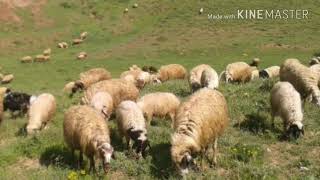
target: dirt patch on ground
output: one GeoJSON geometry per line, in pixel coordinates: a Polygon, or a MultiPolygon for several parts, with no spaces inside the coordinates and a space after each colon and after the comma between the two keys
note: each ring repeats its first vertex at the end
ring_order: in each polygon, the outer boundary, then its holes
{"type": "Polygon", "coordinates": [[[15,163],[9,166],[8,168],[14,172],[21,172],[27,170],[35,169],[39,169],[41,166],[39,160],[37,159],[22,158],[20,159],[15,163]]]}
{"type": "Polygon", "coordinates": [[[41,15],[41,11],[42,7],[46,4],[47,0],[0,0],[0,21],[6,22],[21,23],[22,21],[21,17],[18,16],[17,11],[19,11],[19,9],[25,9],[30,10],[35,21],[37,24],[40,20],[41,24],[42,24],[43,19],[41,15]]]}

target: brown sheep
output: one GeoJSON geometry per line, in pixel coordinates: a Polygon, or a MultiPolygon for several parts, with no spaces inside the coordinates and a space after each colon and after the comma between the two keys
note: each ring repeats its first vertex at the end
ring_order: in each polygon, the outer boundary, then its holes
{"type": "Polygon", "coordinates": [[[157,75],[159,80],[162,82],[175,79],[185,79],[187,75],[187,71],[186,70],[182,65],[178,64],[168,64],[170,65],[161,66],[159,70],[157,75]]]}

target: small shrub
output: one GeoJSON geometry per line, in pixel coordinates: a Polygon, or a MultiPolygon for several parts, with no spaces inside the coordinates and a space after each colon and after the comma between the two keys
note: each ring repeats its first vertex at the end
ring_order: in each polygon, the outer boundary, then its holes
{"type": "Polygon", "coordinates": [[[231,153],[233,157],[239,161],[245,162],[246,163],[252,160],[254,161],[262,159],[263,151],[259,146],[255,145],[237,144],[235,146],[231,148],[231,153]]]}

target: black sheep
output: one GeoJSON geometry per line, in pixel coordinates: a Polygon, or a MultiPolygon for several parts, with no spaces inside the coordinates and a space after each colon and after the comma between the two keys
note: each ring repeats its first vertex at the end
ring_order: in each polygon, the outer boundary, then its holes
{"type": "Polygon", "coordinates": [[[30,103],[30,101],[31,95],[29,95],[25,93],[15,92],[11,92],[10,90],[6,92],[3,103],[4,108],[4,112],[5,111],[9,110],[13,113],[17,111],[18,111],[20,115],[26,114],[28,110],[30,103]]]}

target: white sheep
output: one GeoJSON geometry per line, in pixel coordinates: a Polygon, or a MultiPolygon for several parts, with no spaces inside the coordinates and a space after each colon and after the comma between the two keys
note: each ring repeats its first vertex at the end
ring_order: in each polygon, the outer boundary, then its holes
{"type": "Polygon", "coordinates": [[[111,96],[113,100],[114,106],[115,107],[117,107],[119,103],[125,100],[129,100],[136,101],[139,95],[139,91],[136,86],[132,83],[119,79],[110,79],[112,80],[107,80],[101,81],[92,85],[85,91],[84,96],[82,100],[83,103],[88,104],[91,100],[94,95],[98,92],[108,92],[111,96]]]}
{"type": "Polygon", "coordinates": [[[219,86],[219,77],[217,73],[214,69],[210,68],[207,68],[202,72],[201,77],[201,86],[202,88],[206,87],[212,89],[217,89],[219,86]]]}
{"type": "Polygon", "coordinates": [[[46,93],[39,95],[30,105],[29,111],[28,114],[29,117],[27,127],[26,125],[26,130],[28,134],[32,134],[43,129],[52,118],[54,116],[56,109],[56,101],[54,96],[50,94],[46,93]]]}
{"type": "Polygon", "coordinates": [[[253,77],[252,74],[255,70],[257,70],[256,66],[251,66],[244,62],[237,62],[229,64],[228,64],[225,71],[223,71],[220,75],[220,80],[227,82],[225,83],[234,82],[241,82],[243,83],[248,82],[253,79],[251,78],[253,77]]]}
{"type": "Polygon", "coordinates": [[[12,80],[13,82],[14,76],[13,74],[7,74],[9,75],[4,75],[1,81],[2,84],[7,84],[11,82],[12,80]]]}
{"type": "Polygon", "coordinates": [[[133,6],[133,8],[138,8],[138,4],[136,3],[134,3],[133,6]]]}
{"type": "Polygon", "coordinates": [[[277,82],[273,87],[271,91],[271,97],[272,119],[272,123],[274,127],[274,120],[276,116],[280,116],[281,117],[283,121],[284,133],[286,133],[286,135],[292,135],[296,138],[298,138],[302,132],[302,134],[304,134],[304,130],[302,122],[303,120],[303,116],[301,99],[300,95],[295,89],[289,82],[277,82]]]}
{"type": "Polygon", "coordinates": [[[88,32],[82,32],[80,35],[80,39],[81,39],[83,40],[87,38],[88,32]]]}
{"type": "Polygon", "coordinates": [[[30,56],[25,56],[21,58],[20,62],[23,63],[32,63],[33,61],[32,57],[30,56]]]}
{"type": "Polygon", "coordinates": [[[279,76],[280,72],[280,66],[273,66],[269,67],[260,71],[259,73],[259,77],[264,78],[275,78],[279,76]]]}
{"type": "Polygon", "coordinates": [[[112,98],[110,94],[106,92],[98,92],[93,96],[91,100],[90,105],[97,110],[102,113],[106,120],[110,120],[109,119],[113,110],[113,102],[112,98]]]}
{"type": "Polygon", "coordinates": [[[72,44],[73,45],[78,45],[82,43],[83,43],[83,39],[73,39],[72,44]]]}
{"type": "Polygon", "coordinates": [[[80,167],[83,160],[83,153],[89,158],[90,162],[90,167],[89,171],[95,171],[95,158],[101,159],[104,171],[107,173],[110,167],[111,158],[113,158],[113,153],[114,149],[111,145],[110,134],[109,129],[106,122],[101,114],[91,107],[87,106],[72,106],[65,112],[63,125],[64,133],[64,138],[66,143],[72,151],[72,155],[74,156],[74,151],[79,149],[80,153],[79,161],[80,167]]]}
{"type": "Polygon", "coordinates": [[[218,91],[207,88],[203,88],[196,92],[184,102],[180,106],[177,112],[174,124],[174,133],[171,140],[171,158],[182,175],[186,174],[193,163],[193,156],[202,152],[202,156],[206,153],[211,153],[207,155],[212,164],[217,164],[217,141],[219,136],[221,136],[227,126],[229,119],[227,103],[223,95],[218,91]]]}
{"type": "Polygon", "coordinates": [[[34,62],[46,62],[50,60],[50,56],[46,56],[41,54],[40,55],[36,55],[34,59],[34,62]]]}
{"type": "Polygon", "coordinates": [[[154,93],[147,94],[137,100],[137,103],[139,107],[143,112],[147,120],[148,125],[151,121],[154,116],[163,118],[167,115],[171,118],[172,124],[174,121],[175,115],[178,108],[180,104],[180,100],[173,94],[172,93],[160,92],[156,92],[154,93]]]}
{"type": "Polygon", "coordinates": [[[192,91],[193,92],[194,92],[199,89],[201,88],[201,78],[202,74],[205,69],[212,69],[209,65],[205,64],[200,64],[202,65],[199,65],[191,69],[190,73],[189,71],[189,75],[188,79],[190,87],[192,91]]]}
{"type": "Polygon", "coordinates": [[[80,52],[77,57],[78,60],[83,60],[87,58],[87,53],[85,52],[80,52]]]}
{"type": "Polygon", "coordinates": [[[44,57],[45,56],[49,56],[51,53],[51,48],[47,48],[49,49],[45,49],[43,52],[44,57]]]}
{"type": "Polygon", "coordinates": [[[119,105],[116,110],[116,118],[120,136],[122,137],[124,136],[126,140],[127,146],[130,150],[132,148],[130,143],[132,139],[134,142],[133,146],[136,147],[136,153],[139,155],[145,155],[145,151],[147,147],[148,145],[149,147],[149,142],[147,138],[147,133],[146,124],[142,111],[135,102],[131,101],[124,101],[119,104],[119,105]]]}
{"type": "Polygon", "coordinates": [[[319,76],[309,68],[303,65],[296,59],[288,59],[284,61],[285,62],[281,65],[280,72],[280,80],[290,82],[294,87],[300,94],[303,100],[304,99],[311,99],[313,103],[318,104],[316,105],[320,106],[320,91],[318,86],[319,80],[319,76]]]}
{"type": "Polygon", "coordinates": [[[57,47],[63,49],[68,48],[68,43],[64,42],[60,42],[62,43],[58,43],[57,47]]]}
{"type": "Polygon", "coordinates": [[[161,66],[157,74],[158,79],[162,82],[175,79],[185,79],[186,75],[187,77],[187,72],[185,68],[182,65],[178,64],[171,64],[167,65],[161,66]]]}

